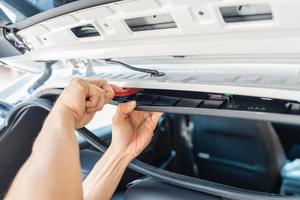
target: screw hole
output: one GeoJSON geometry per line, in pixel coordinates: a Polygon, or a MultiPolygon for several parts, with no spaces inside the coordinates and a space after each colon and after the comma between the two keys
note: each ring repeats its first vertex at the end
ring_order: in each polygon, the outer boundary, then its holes
{"type": "Polygon", "coordinates": [[[203,11],[199,11],[198,13],[201,17],[202,15],[203,17],[204,13],[203,11]]]}
{"type": "Polygon", "coordinates": [[[106,23],[104,23],[105,28],[106,27],[108,27],[110,26],[106,23]]]}

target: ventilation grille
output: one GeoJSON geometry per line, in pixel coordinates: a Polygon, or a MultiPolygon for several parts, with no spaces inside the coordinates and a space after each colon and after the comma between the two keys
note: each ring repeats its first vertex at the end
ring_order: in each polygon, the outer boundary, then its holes
{"type": "Polygon", "coordinates": [[[221,7],[220,10],[221,13],[225,22],[228,23],[245,22],[250,21],[271,20],[273,19],[272,11],[271,10],[270,5],[266,4],[247,4],[243,5],[231,6],[225,7],[221,7]]]}
{"type": "Polygon", "coordinates": [[[100,34],[97,30],[92,24],[88,24],[88,25],[79,26],[71,29],[71,30],[74,34],[76,37],[80,38],[84,38],[100,36],[100,34]]]}
{"type": "Polygon", "coordinates": [[[170,14],[158,14],[160,15],[155,15],[144,17],[135,18],[127,19],[125,21],[128,26],[133,32],[142,31],[147,31],[160,29],[164,29],[177,28],[177,26],[170,14]]]}

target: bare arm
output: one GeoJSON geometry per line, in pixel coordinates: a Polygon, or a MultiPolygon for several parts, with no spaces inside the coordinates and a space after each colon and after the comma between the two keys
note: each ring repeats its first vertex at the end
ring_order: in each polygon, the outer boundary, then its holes
{"type": "Polygon", "coordinates": [[[94,167],[91,172],[85,180],[83,185],[84,191],[84,198],[88,200],[106,200],[110,199],[130,161],[140,154],[143,149],[150,143],[156,125],[162,113],[156,113],[133,111],[136,106],[136,102],[128,102],[130,103],[120,104],[114,117],[113,122],[112,142],[107,151],[94,167]]]}
{"type": "Polygon", "coordinates": [[[133,111],[136,105],[134,102],[119,105],[118,109],[113,121],[113,130],[112,143],[108,150],[96,165],[84,183],[83,190],[80,177],[79,150],[75,135],[73,133],[75,129],[85,126],[93,117],[96,111],[101,110],[104,104],[111,100],[114,95],[114,91],[123,90],[115,86],[111,87],[104,81],[86,81],[77,79],[72,81],[59,98],[56,103],[53,109],[47,118],[41,131],[33,147],[32,154],[19,171],[8,192],[6,199],[38,200],[41,199],[61,199],[65,200],[88,199],[88,200],[97,199],[105,200],[111,197],[120,180],[123,173],[129,162],[139,154],[150,141],[157,122],[161,114],[159,113],[154,113],[133,111]]]}
{"type": "Polygon", "coordinates": [[[104,81],[86,81],[75,79],[69,85],[62,93],[46,120],[41,131],[34,144],[32,152],[29,158],[21,168],[13,182],[5,198],[8,199],[37,200],[41,199],[48,200],[58,199],[69,200],[83,199],[82,185],[80,177],[80,169],[78,144],[75,137],[74,130],[87,124],[92,118],[96,111],[100,110],[106,102],[110,101],[114,95],[112,88],[104,81]]]}

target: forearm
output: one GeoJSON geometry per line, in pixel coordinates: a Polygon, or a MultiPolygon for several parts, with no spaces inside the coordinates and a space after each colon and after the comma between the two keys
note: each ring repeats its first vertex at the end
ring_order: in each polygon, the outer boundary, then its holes
{"type": "Polygon", "coordinates": [[[119,183],[122,176],[130,161],[129,157],[125,155],[117,149],[110,146],[103,156],[96,164],[91,172],[85,180],[83,184],[84,198],[86,200],[106,200],[111,199],[112,195],[119,183]]]}
{"type": "Polygon", "coordinates": [[[19,172],[12,185],[6,199],[82,199],[82,189],[80,177],[80,170],[78,146],[74,132],[74,126],[72,121],[72,117],[68,113],[61,110],[56,110],[51,112],[47,118],[41,131],[34,144],[32,153],[19,172]]]}

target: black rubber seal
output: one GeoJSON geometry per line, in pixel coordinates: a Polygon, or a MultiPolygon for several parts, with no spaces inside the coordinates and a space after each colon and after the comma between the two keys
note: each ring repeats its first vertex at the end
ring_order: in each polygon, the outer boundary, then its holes
{"type": "MultiPolygon", "coordinates": [[[[291,200],[298,200],[299,197],[276,195],[278,194],[271,194],[256,192],[251,191],[232,187],[223,185],[192,177],[187,176],[164,170],[150,165],[141,161],[135,159],[129,164],[129,168],[146,176],[151,177],[160,181],[180,187],[212,195],[232,200],[272,200],[276,199],[291,200]]],[[[84,127],[85,128],[78,129],[77,133],[85,139],[94,147],[103,153],[107,150],[108,146],[107,144],[90,131],[84,127]]],[[[39,101],[40,106],[45,109],[50,111],[53,106],[43,101],[39,101]]],[[[53,93],[58,94],[60,90],[52,90],[53,93]]],[[[34,104],[37,105],[36,101],[34,104]]],[[[45,95],[45,93],[42,94],[45,95]]]]}

